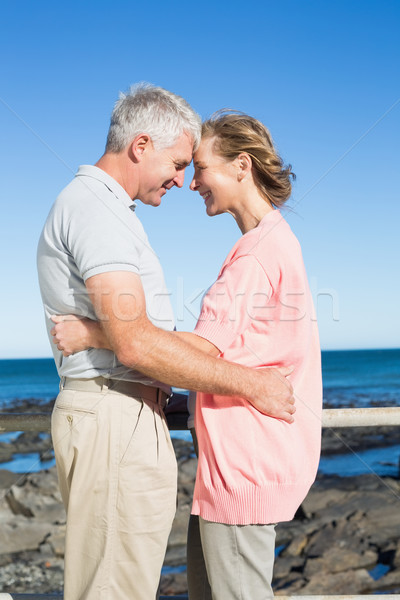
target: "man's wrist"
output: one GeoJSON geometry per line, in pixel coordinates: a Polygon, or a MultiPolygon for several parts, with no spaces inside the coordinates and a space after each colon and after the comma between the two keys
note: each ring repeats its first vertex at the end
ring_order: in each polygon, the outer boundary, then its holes
{"type": "Polygon", "coordinates": [[[89,329],[88,334],[88,342],[91,347],[99,349],[110,349],[108,341],[106,336],[99,322],[94,321],[89,323],[88,328],[89,329]]]}

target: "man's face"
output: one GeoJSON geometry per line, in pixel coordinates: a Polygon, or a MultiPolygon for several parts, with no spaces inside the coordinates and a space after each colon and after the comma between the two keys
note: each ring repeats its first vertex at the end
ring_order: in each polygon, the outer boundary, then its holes
{"type": "Polygon", "coordinates": [[[139,188],[137,196],[143,203],[154,206],[160,205],[162,196],[170,189],[174,186],[182,187],[184,182],[184,175],[185,169],[190,163],[192,159],[193,147],[193,141],[191,137],[184,132],[173,146],[160,150],[155,150],[152,145],[147,149],[143,156],[141,163],[139,188]]]}

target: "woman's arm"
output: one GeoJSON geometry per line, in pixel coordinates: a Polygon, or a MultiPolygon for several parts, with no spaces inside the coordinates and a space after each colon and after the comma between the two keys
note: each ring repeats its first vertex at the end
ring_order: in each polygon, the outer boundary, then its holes
{"type": "MultiPolygon", "coordinates": [[[[125,355],[119,360],[130,368],[136,368],[154,378],[176,387],[197,390],[228,396],[236,394],[249,401],[261,413],[292,423],[295,410],[292,385],[287,378],[294,369],[286,367],[255,370],[221,360],[215,360],[214,356],[220,353],[216,346],[195,334],[166,332],[149,324],[146,326],[155,332],[150,346],[145,332],[140,331],[141,341],[153,352],[149,360],[148,354],[141,352],[135,354],[132,360],[124,360],[125,355]],[[159,348],[165,337],[168,342],[167,349],[160,354],[159,348]],[[175,346],[181,351],[172,359],[170,348],[175,346]],[[143,357],[144,365],[138,363],[137,357],[143,357]],[[150,359],[154,367],[146,366],[150,359]],[[198,348],[202,343],[203,351],[198,348]]],[[[65,356],[78,352],[91,347],[112,349],[102,328],[102,323],[69,315],[51,317],[55,325],[52,330],[53,340],[65,356]]],[[[116,335],[115,340],[124,335],[129,343],[138,338],[121,329],[116,335]]]]}
{"type": "Polygon", "coordinates": [[[190,332],[173,332],[180,338],[194,347],[212,356],[217,356],[220,354],[220,350],[213,344],[206,339],[195,334],[190,332]]]}

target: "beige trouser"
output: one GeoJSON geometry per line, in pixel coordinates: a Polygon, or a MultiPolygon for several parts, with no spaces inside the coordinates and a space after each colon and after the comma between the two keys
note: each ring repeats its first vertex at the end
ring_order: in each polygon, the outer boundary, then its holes
{"type": "MultiPolygon", "coordinates": [[[[56,400],[52,418],[52,434],[62,498],[67,511],[64,588],[64,600],[154,600],[156,594],[168,538],[176,508],[177,469],[175,456],[161,405],[142,397],[132,397],[103,385],[95,391],[67,389],[69,379],[56,400]]],[[[73,387],[81,387],[75,381],[73,387]]]]}

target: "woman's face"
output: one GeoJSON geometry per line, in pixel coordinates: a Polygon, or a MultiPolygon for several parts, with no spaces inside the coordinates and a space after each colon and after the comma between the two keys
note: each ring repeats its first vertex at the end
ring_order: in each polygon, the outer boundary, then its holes
{"type": "Polygon", "coordinates": [[[206,211],[209,216],[212,216],[226,212],[230,212],[234,209],[237,202],[238,190],[238,174],[236,165],[236,161],[229,162],[213,151],[214,138],[207,138],[202,140],[198,149],[195,153],[193,158],[194,168],[194,175],[189,188],[194,191],[198,191],[203,198],[206,207],[206,211]]]}

